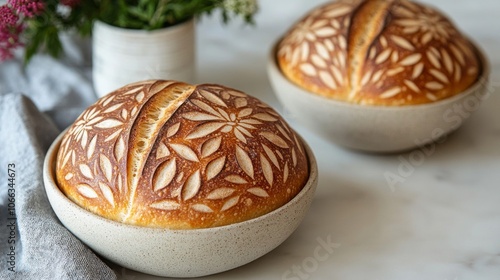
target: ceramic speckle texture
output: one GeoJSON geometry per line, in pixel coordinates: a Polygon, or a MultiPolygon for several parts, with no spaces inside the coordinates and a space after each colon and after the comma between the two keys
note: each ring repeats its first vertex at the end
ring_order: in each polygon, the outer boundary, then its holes
{"type": "Polygon", "coordinates": [[[458,128],[478,107],[480,103],[488,93],[489,66],[481,50],[477,50],[482,62],[482,73],[477,82],[463,92],[452,97],[428,104],[401,106],[379,106],[361,105],[338,101],[312,94],[289,81],[282,73],[276,61],[276,46],[271,50],[268,62],[268,75],[272,86],[279,100],[291,116],[307,128],[321,136],[344,147],[369,152],[397,152],[412,149],[432,142],[458,128]]]}
{"type": "Polygon", "coordinates": [[[60,135],[48,151],[44,166],[44,181],[47,194],[54,211],[63,224],[77,237],[98,254],[124,267],[154,275],[170,277],[194,277],[208,275],[221,272],[238,267],[254,260],[269,252],[283,242],[298,226],[305,215],[312,201],[317,184],[318,173],[315,158],[310,148],[304,143],[307,152],[310,168],[310,176],[305,186],[291,201],[274,211],[254,219],[239,223],[220,227],[190,230],[174,230],[142,227],[126,225],[97,216],[81,208],[65,197],[56,185],[54,176],[55,159],[61,140],[60,135]]]}

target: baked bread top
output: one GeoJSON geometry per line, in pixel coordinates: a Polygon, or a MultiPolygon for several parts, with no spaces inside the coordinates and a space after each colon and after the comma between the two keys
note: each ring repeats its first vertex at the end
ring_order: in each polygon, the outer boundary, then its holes
{"type": "Polygon", "coordinates": [[[435,9],[418,3],[405,0],[341,0],[326,4],[311,11],[287,32],[277,47],[277,61],[283,73],[290,81],[312,93],[337,100],[356,104],[398,106],[430,103],[450,97],[462,92],[476,82],[481,73],[480,61],[475,47],[454,25],[447,17],[435,9]]]}
{"type": "Polygon", "coordinates": [[[58,185],[65,195],[82,207],[105,218],[134,225],[175,229],[193,229],[226,225],[254,218],[278,208],[288,202],[302,189],[309,176],[308,160],[301,140],[282,118],[271,108],[257,99],[237,90],[214,84],[192,85],[179,82],[158,80],[142,82],[126,86],[102,98],[83,112],[63,137],[58,154],[56,173],[58,185]]]}

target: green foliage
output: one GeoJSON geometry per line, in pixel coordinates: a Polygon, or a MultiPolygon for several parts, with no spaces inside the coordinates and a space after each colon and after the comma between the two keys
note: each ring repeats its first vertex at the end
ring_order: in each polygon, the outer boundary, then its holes
{"type": "Polygon", "coordinates": [[[212,0],[158,0],[154,1],[148,0],[105,0],[101,1],[95,1],[95,5],[100,6],[100,12],[97,17],[106,23],[124,28],[137,29],[152,30],[173,25],[203,14],[208,14],[217,9],[221,9],[223,14],[223,21],[227,22],[230,13],[234,15],[242,16],[247,23],[252,23],[252,17],[256,10],[256,1],[243,1],[245,0],[234,1],[212,0]],[[226,7],[225,2],[248,3],[244,6],[252,6],[253,10],[245,10],[241,9],[229,10],[226,7]]]}
{"type": "Polygon", "coordinates": [[[209,15],[216,10],[220,11],[224,24],[234,17],[240,17],[247,23],[253,23],[253,16],[257,10],[257,0],[82,0],[73,7],[61,6],[58,0],[44,0],[45,8],[43,13],[32,18],[25,19],[26,28],[24,32],[26,50],[25,57],[25,63],[29,62],[33,55],[40,51],[44,51],[56,57],[63,51],[59,36],[60,32],[64,30],[75,30],[83,36],[90,36],[93,22],[99,20],[114,26],[131,29],[153,30],[174,25],[205,14],[209,15]]]}

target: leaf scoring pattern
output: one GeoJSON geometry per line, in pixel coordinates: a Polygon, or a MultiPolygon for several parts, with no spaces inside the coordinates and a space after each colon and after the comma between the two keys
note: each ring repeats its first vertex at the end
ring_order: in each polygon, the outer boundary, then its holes
{"type": "Polygon", "coordinates": [[[212,213],[213,211],[210,207],[204,204],[195,204],[190,207],[196,211],[206,213],[212,213]]]}
{"type": "Polygon", "coordinates": [[[224,101],[212,93],[208,91],[204,90],[200,90],[199,93],[205,98],[213,103],[218,105],[220,106],[227,107],[227,106],[224,101]]]}
{"type": "Polygon", "coordinates": [[[110,205],[114,207],[115,205],[113,194],[113,192],[110,187],[106,184],[102,182],[97,183],[99,184],[100,189],[103,194],[105,199],[109,202],[110,205]]]}
{"type": "Polygon", "coordinates": [[[79,184],[77,187],[78,192],[82,195],[88,198],[97,198],[98,196],[97,194],[89,185],[85,184],[79,184]]]}
{"type": "Polygon", "coordinates": [[[233,207],[238,204],[240,196],[236,196],[229,199],[225,202],[221,209],[221,211],[225,211],[233,207]]]}
{"type": "Polygon", "coordinates": [[[106,119],[101,122],[96,124],[95,127],[105,129],[113,128],[119,126],[123,124],[121,121],[114,119],[113,119],[109,118],[111,119],[106,119]]]}
{"type": "Polygon", "coordinates": [[[224,123],[214,122],[204,124],[200,125],[187,136],[186,139],[195,139],[203,137],[208,135],[219,129],[223,126],[224,126],[224,123]]]}
{"type": "Polygon", "coordinates": [[[170,155],[170,151],[169,151],[167,146],[163,143],[160,143],[157,150],[156,154],[156,158],[158,159],[163,158],[170,155]]]}
{"type": "Polygon", "coordinates": [[[262,132],[259,134],[265,138],[275,145],[281,148],[289,148],[289,147],[285,140],[273,133],[265,131],[266,132],[262,132]]]}
{"type": "Polygon", "coordinates": [[[164,188],[170,184],[176,174],[176,162],[175,158],[172,159],[160,165],[160,166],[156,171],[154,176],[153,183],[153,189],[155,192],[160,190],[164,188]]]}
{"type": "Polygon", "coordinates": [[[223,199],[233,194],[235,190],[231,188],[223,187],[216,189],[211,192],[207,195],[207,199],[214,200],[223,199]]]}
{"type": "Polygon", "coordinates": [[[206,170],[206,174],[207,180],[209,180],[215,177],[221,172],[224,167],[226,156],[222,156],[222,157],[216,159],[212,161],[207,165],[206,170]]]}
{"type": "MultiPolygon", "coordinates": [[[[249,98],[241,92],[230,90],[219,90],[214,87],[209,90],[201,90],[186,103],[196,110],[188,112],[184,111],[178,115],[182,120],[170,125],[152,151],[152,161],[158,167],[148,179],[151,183],[151,190],[158,199],[148,206],[152,209],[167,211],[181,210],[181,201],[191,201],[188,207],[195,212],[208,214],[232,209],[240,203],[248,206],[253,203],[251,196],[265,198],[271,196],[264,187],[260,187],[253,181],[256,177],[267,182],[271,187],[282,174],[274,174],[273,170],[282,171],[288,177],[288,165],[282,161],[289,158],[294,145],[294,134],[278,114],[267,105],[249,98]],[[241,142],[230,145],[232,154],[219,155],[222,146],[227,153],[227,144],[226,137],[233,137],[241,142]],[[257,143],[257,152],[242,143],[248,144],[259,135],[268,142],[257,143]],[[208,182],[214,186],[210,191],[200,191],[203,184],[208,182]],[[194,172],[184,174],[180,165],[193,167],[194,172]],[[192,141],[176,140],[179,133],[183,134],[184,138],[192,141]],[[259,130],[263,124],[273,129],[259,130]],[[216,186],[225,182],[226,186],[216,186]],[[234,107],[228,108],[231,103],[234,107]]],[[[144,91],[142,87],[132,87],[121,97],[109,96],[100,100],[98,104],[107,104],[107,109],[101,106],[93,107],[82,114],[79,125],[72,128],[71,137],[61,143],[62,156],[58,161],[64,165],[72,162],[79,174],[68,173],[64,176],[64,180],[76,181],[76,190],[84,197],[98,201],[105,201],[108,207],[115,207],[115,196],[127,195],[130,190],[121,170],[128,151],[128,120],[142,113],[142,105],[136,103],[132,105],[126,102],[145,102],[152,96],[144,91]],[[83,157],[68,142],[75,141],[85,149],[83,157]],[[74,178],[85,180],[79,184],[74,178]],[[98,130],[92,131],[95,126],[98,130]]],[[[326,46],[315,46],[322,54],[317,57],[318,61],[325,60],[324,56],[331,50],[326,46]]],[[[324,28],[316,34],[332,32],[324,28]]]]}
{"type": "Polygon", "coordinates": [[[124,155],[125,153],[125,143],[122,137],[119,137],[119,138],[115,145],[114,151],[114,155],[117,161],[120,161],[124,155]]]}
{"type": "Polygon", "coordinates": [[[109,181],[107,182],[111,182],[112,176],[112,172],[113,170],[112,165],[109,159],[105,156],[101,154],[99,158],[99,165],[106,178],[109,181]]]}
{"type": "Polygon", "coordinates": [[[249,182],[240,176],[238,175],[230,175],[226,177],[225,176],[225,180],[232,183],[237,184],[245,184],[249,182]]]}
{"type": "Polygon", "coordinates": [[[241,146],[236,146],[236,158],[238,163],[241,168],[249,177],[253,179],[254,177],[254,171],[252,161],[247,152],[240,147],[241,146]]]}
{"type": "Polygon", "coordinates": [[[248,192],[260,197],[269,197],[269,195],[263,188],[257,187],[253,187],[255,188],[251,188],[247,189],[247,193],[248,192]]]}
{"type": "Polygon", "coordinates": [[[198,162],[198,158],[195,152],[189,147],[185,145],[181,144],[170,144],[170,145],[175,152],[183,158],[189,161],[198,162]]]}
{"type": "Polygon", "coordinates": [[[164,200],[156,202],[155,202],[150,205],[150,207],[161,210],[165,210],[169,211],[178,209],[180,206],[181,205],[177,202],[172,200],[164,200]]]}
{"type": "Polygon", "coordinates": [[[177,123],[171,126],[167,131],[167,137],[171,137],[175,135],[178,131],[180,127],[180,123],[181,122],[177,123]]]}
{"type": "Polygon", "coordinates": [[[201,148],[201,153],[202,159],[211,155],[219,149],[221,145],[222,139],[222,137],[220,136],[208,140],[205,142],[203,144],[201,148]]]}
{"type": "Polygon", "coordinates": [[[187,179],[182,189],[182,197],[184,201],[193,198],[198,192],[200,188],[201,184],[200,172],[201,171],[197,170],[187,179]]]}
{"type": "Polygon", "coordinates": [[[262,170],[265,178],[271,187],[273,184],[273,172],[270,164],[263,154],[260,154],[260,158],[262,170]]]}
{"type": "Polygon", "coordinates": [[[89,179],[93,179],[93,177],[94,177],[92,172],[88,165],[84,164],[80,164],[79,167],[81,174],[85,177],[89,179]]]}

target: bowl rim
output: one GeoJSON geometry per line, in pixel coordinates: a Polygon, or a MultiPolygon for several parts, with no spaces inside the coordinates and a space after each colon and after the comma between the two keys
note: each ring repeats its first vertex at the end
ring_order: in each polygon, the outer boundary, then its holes
{"type": "MultiPolygon", "coordinates": [[[[47,193],[47,188],[51,188],[58,199],[76,211],[89,215],[92,219],[96,219],[104,223],[107,223],[115,227],[126,227],[133,230],[147,231],[151,233],[157,233],[166,232],[173,234],[208,233],[221,230],[228,230],[232,228],[238,228],[243,227],[249,224],[257,223],[268,218],[270,216],[278,214],[289,206],[297,203],[307,194],[312,191],[314,193],[317,185],[318,175],[318,168],[316,159],[311,148],[298,133],[297,136],[302,142],[309,165],[309,176],[301,190],[290,200],[281,206],[263,215],[247,220],[231,224],[220,226],[206,228],[184,229],[179,229],[159,228],[135,225],[123,223],[105,218],[83,208],[72,201],[65,195],[61,191],[57,185],[55,177],[55,162],[63,136],[65,135],[68,129],[66,129],[58,135],[49,148],[45,157],[43,167],[44,187],[47,193]]],[[[49,198],[49,204],[52,206],[49,198]]]]}
{"type": "MultiPolygon", "coordinates": [[[[284,37],[279,37],[273,44],[270,50],[268,58],[268,75],[271,80],[276,76],[281,80],[291,87],[295,89],[295,91],[301,95],[306,95],[319,102],[325,102],[335,106],[341,106],[350,109],[375,110],[390,111],[405,111],[424,108],[423,107],[428,108],[442,106],[455,102],[475,92],[482,87],[487,85],[489,81],[490,69],[490,65],[484,50],[471,40],[465,37],[470,43],[474,47],[474,51],[480,60],[481,66],[481,73],[475,82],[465,90],[452,96],[434,102],[418,104],[398,106],[376,105],[365,104],[365,105],[347,102],[326,97],[306,90],[289,80],[282,72],[278,64],[276,55],[277,49],[284,37]],[[277,74],[278,75],[273,75],[273,72],[277,74]]],[[[279,90],[273,89],[276,93],[279,90]]]]}

